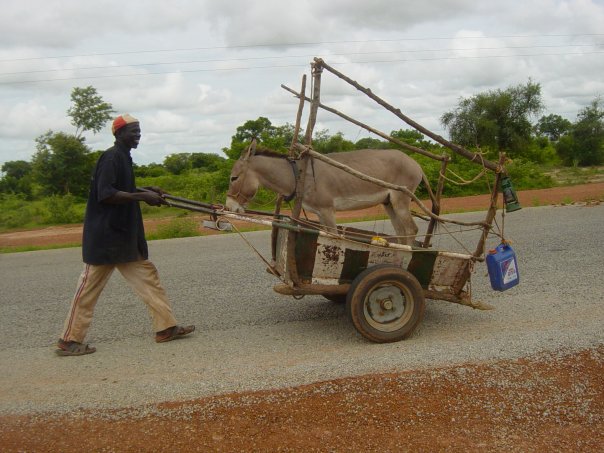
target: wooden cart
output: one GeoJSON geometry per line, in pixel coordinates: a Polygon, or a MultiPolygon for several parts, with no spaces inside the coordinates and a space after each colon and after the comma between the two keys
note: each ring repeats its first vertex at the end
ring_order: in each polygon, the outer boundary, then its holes
{"type": "MultiPolygon", "coordinates": [[[[405,191],[423,211],[419,216],[429,221],[424,240],[413,247],[399,244],[395,238],[369,231],[340,227],[335,231],[327,231],[317,224],[300,219],[303,194],[299,194],[289,222],[277,221],[273,223],[273,272],[283,280],[273,289],[282,294],[296,296],[319,294],[332,300],[346,302],[348,314],[357,330],[368,339],[377,342],[388,342],[401,340],[412,334],[422,320],[426,298],[452,302],[476,308],[491,308],[485,304],[473,302],[467,288],[475,263],[484,260],[485,243],[493,225],[502,178],[507,177],[504,168],[505,157],[502,153],[497,163],[488,161],[481,156],[446,140],[415,122],[367,89],[327,64],[321,59],[315,58],[312,64],[312,91],[310,99],[305,95],[306,75],[302,79],[300,92],[281,86],[300,99],[290,157],[300,159],[301,172],[297,187],[304,187],[306,160],[319,159],[366,180],[397,190],[405,191]],[[440,214],[440,202],[449,155],[439,155],[411,146],[321,103],[320,99],[321,75],[325,69],[356,88],[420,132],[495,174],[489,207],[483,222],[463,222],[442,218],[440,214]],[[429,209],[404,187],[395,187],[369,177],[315,152],[312,148],[312,133],[319,108],[323,109],[396,144],[407,151],[421,154],[441,162],[441,170],[436,192],[427,187],[435,209],[429,209]],[[432,250],[431,241],[437,222],[448,222],[476,227],[481,231],[474,253],[460,253],[432,250]],[[304,102],[310,103],[310,112],[303,145],[297,142],[304,102]]],[[[520,209],[511,185],[505,201],[516,209],[520,209]]],[[[274,212],[280,212],[280,199],[274,212]]]]}

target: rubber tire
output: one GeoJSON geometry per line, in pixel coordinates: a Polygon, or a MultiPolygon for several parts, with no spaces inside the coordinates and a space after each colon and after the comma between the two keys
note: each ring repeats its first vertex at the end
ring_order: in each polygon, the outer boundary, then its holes
{"type": "MultiPolygon", "coordinates": [[[[359,274],[353,281],[347,296],[346,306],[348,314],[353,324],[359,333],[369,340],[378,343],[394,342],[402,340],[411,336],[422,320],[425,309],[425,300],[422,288],[417,279],[409,272],[399,267],[387,264],[370,267],[359,274]],[[382,323],[370,314],[371,295],[378,290],[389,292],[393,294],[398,302],[397,307],[403,310],[401,316],[392,323],[382,323]]],[[[374,299],[372,307],[376,304],[374,299]]]]}

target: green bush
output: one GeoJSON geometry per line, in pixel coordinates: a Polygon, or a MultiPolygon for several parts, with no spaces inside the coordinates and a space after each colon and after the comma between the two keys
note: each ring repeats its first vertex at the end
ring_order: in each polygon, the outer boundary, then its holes
{"type": "Polygon", "coordinates": [[[25,195],[21,194],[2,194],[0,197],[0,230],[16,228],[22,228],[34,225],[41,220],[42,214],[41,203],[37,202],[31,202],[27,200],[25,195]]]}
{"type": "Polygon", "coordinates": [[[44,207],[46,208],[46,212],[43,221],[48,224],[59,224],[82,223],[84,216],[83,209],[75,204],[76,200],[73,195],[66,195],[64,196],[52,196],[43,200],[44,207]]]}
{"type": "Polygon", "coordinates": [[[549,188],[555,186],[555,182],[551,176],[543,173],[539,167],[533,162],[518,158],[505,166],[516,190],[527,189],[549,188]]]}

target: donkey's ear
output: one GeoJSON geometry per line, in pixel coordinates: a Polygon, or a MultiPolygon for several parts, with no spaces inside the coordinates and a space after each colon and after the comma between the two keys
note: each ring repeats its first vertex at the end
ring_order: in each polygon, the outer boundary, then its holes
{"type": "Polygon", "coordinates": [[[242,159],[245,160],[254,155],[255,155],[257,141],[255,137],[254,137],[251,142],[248,148],[243,155],[242,159]]]}

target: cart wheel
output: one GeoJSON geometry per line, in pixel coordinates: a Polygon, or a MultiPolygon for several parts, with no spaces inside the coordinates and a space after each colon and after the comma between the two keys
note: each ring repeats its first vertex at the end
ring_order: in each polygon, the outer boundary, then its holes
{"type": "Polygon", "coordinates": [[[380,343],[398,341],[409,337],[414,331],[422,320],[425,306],[423,291],[418,281],[411,273],[396,266],[386,264],[371,267],[359,274],[352,283],[347,298],[347,310],[355,327],[363,336],[372,341],[380,343]]]}
{"type": "Polygon", "coordinates": [[[331,294],[329,295],[324,295],[325,298],[333,302],[338,304],[342,304],[346,303],[347,295],[348,294],[331,294]]]}

